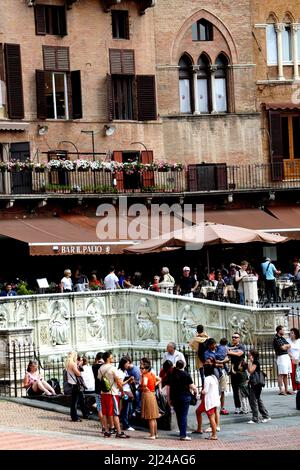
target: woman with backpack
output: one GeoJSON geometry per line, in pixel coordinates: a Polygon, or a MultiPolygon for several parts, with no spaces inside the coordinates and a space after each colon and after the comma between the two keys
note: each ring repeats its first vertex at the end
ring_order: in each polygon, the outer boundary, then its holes
{"type": "Polygon", "coordinates": [[[259,423],[259,419],[258,412],[259,411],[263,418],[260,422],[265,423],[271,420],[262,400],[260,398],[262,390],[263,384],[259,381],[259,376],[261,372],[259,359],[259,355],[258,351],[254,350],[250,350],[249,354],[248,371],[250,375],[249,381],[250,395],[249,399],[252,412],[252,419],[247,423],[250,424],[259,423]]]}

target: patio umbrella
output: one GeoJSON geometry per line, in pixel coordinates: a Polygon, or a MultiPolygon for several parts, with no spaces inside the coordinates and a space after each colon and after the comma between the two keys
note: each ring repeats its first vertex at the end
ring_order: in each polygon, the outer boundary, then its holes
{"type": "Polygon", "coordinates": [[[289,238],[275,234],[267,233],[262,231],[215,223],[205,222],[204,224],[191,226],[166,234],[164,234],[159,237],[139,243],[134,246],[124,249],[124,253],[152,253],[166,251],[166,247],[183,247],[191,249],[200,249],[205,246],[220,244],[241,244],[255,242],[259,242],[271,244],[276,244],[286,242],[289,238]]]}

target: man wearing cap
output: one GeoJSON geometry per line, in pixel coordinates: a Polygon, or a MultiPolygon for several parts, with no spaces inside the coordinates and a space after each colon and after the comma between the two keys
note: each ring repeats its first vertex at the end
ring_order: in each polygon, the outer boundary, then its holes
{"type": "Polygon", "coordinates": [[[186,265],[183,269],[183,274],[179,281],[177,285],[177,295],[182,295],[186,297],[193,297],[193,293],[197,288],[199,284],[199,282],[194,278],[195,277],[190,275],[190,268],[186,265]]]}
{"type": "Polygon", "coordinates": [[[272,262],[271,258],[267,257],[266,257],[264,262],[261,265],[262,272],[265,284],[265,290],[267,298],[268,303],[271,303],[272,296],[275,303],[278,301],[276,287],[275,275],[277,274],[278,276],[282,272],[277,270],[272,262]]]}

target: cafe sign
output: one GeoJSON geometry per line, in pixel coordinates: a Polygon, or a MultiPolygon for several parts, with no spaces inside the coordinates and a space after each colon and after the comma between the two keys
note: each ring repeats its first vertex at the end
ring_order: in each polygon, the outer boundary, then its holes
{"type": "Polygon", "coordinates": [[[95,242],[87,243],[52,243],[54,244],[46,243],[29,243],[30,253],[31,256],[44,256],[55,256],[60,255],[64,256],[69,255],[93,255],[118,254],[123,253],[123,249],[128,246],[132,245],[132,242],[127,242],[125,241],[121,242],[115,241],[117,242],[104,243],[106,242],[100,243],[95,242]]]}

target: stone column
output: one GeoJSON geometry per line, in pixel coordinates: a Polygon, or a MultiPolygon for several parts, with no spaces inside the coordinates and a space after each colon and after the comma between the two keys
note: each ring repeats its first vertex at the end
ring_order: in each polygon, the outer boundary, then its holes
{"type": "Polygon", "coordinates": [[[256,276],[245,276],[243,279],[244,292],[245,300],[245,305],[246,305],[257,307],[258,297],[257,280],[256,276]]]}
{"type": "Polygon", "coordinates": [[[300,26],[297,24],[292,24],[292,28],[293,48],[293,55],[294,75],[294,80],[299,80],[299,70],[298,51],[298,32],[300,28],[300,26]]]}
{"type": "Polygon", "coordinates": [[[215,79],[215,73],[217,69],[217,67],[213,65],[211,67],[210,65],[211,81],[211,100],[212,108],[211,113],[213,114],[217,113],[216,98],[215,79]]]}
{"type": "Polygon", "coordinates": [[[198,77],[197,73],[198,67],[194,67],[193,70],[193,84],[194,102],[194,115],[199,115],[200,113],[199,109],[198,92],[198,82],[197,77],[198,77]]]}
{"type": "Polygon", "coordinates": [[[282,37],[282,32],[284,31],[285,25],[281,23],[275,24],[275,28],[277,33],[277,43],[278,63],[278,80],[285,80],[283,72],[283,56],[282,37]]]}
{"type": "Polygon", "coordinates": [[[160,293],[162,293],[171,294],[172,296],[173,292],[174,284],[169,282],[161,282],[159,283],[160,293]]]}

